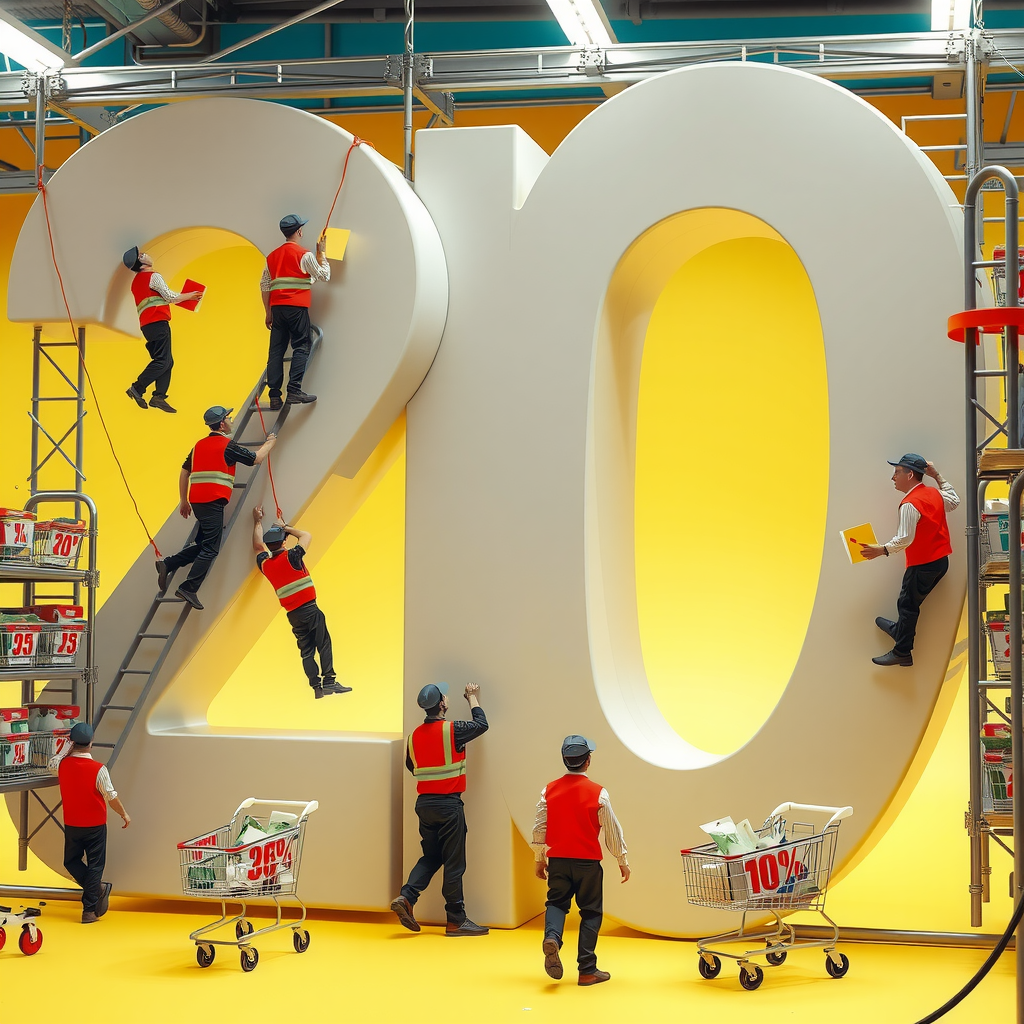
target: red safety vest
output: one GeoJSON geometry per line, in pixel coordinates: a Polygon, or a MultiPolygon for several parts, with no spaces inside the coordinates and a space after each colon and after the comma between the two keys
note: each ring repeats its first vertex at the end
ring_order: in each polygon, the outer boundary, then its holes
{"type": "Polygon", "coordinates": [[[131,285],[131,289],[135,302],[141,325],[162,321],[169,321],[171,317],[170,305],[158,293],[151,289],[150,284],[154,271],[139,271],[135,276],[131,285]]]}
{"type": "Polygon", "coordinates": [[[222,433],[214,433],[196,443],[192,453],[192,466],[189,478],[188,503],[206,503],[221,499],[231,499],[236,467],[227,463],[223,456],[230,439],[222,433]]]}
{"type": "Polygon", "coordinates": [[[301,269],[301,259],[307,251],[296,243],[288,241],[267,255],[267,266],[271,277],[269,302],[271,306],[282,305],[310,307],[312,287],[309,276],[301,269]]]}
{"type": "Polygon", "coordinates": [[[417,781],[417,793],[458,793],[466,790],[466,753],[455,750],[454,728],[453,723],[441,720],[422,723],[410,736],[408,742],[408,753],[413,765],[413,774],[417,781]]]}
{"type": "Polygon", "coordinates": [[[601,860],[602,854],[599,840],[600,826],[598,812],[601,786],[589,780],[585,775],[567,774],[546,786],[547,819],[546,842],[549,857],[601,860]]]}
{"type": "Polygon", "coordinates": [[[316,599],[315,587],[308,571],[305,567],[297,571],[292,565],[286,549],[282,548],[260,562],[260,569],[271,583],[283,608],[289,611],[296,609],[316,599]]]}
{"type": "Polygon", "coordinates": [[[904,497],[900,504],[911,503],[920,513],[921,517],[917,525],[914,539],[905,550],[907,567],[931,562],[948,555],[952,552],[943,499],[940,491],[934,488],[921,485],[916,487],[904,497]]]}
{"type": "Polygon", "coordinates": [[[97,790],[96,783],[102,764],[90,758],[67,755],[59,762],[58,777],[65,825],[84,827],[103,825],[107,819],[107,806],[103,795],[97,790]]]}

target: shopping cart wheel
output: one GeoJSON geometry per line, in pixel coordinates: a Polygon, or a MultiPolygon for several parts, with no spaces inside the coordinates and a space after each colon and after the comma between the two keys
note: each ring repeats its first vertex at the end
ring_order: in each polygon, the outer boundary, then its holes
{"type": "Polygon", "coordinates": [[[739,978],[741,986],[748,991],[756,990],[762,983],[764,976],[763,972],[759,966],[755,965],[750,965],[754,974],[748,974],[747,968],[741,967],[739,978]]]}
{"type": "Polygon", "coordinates": [[[4,929],[0,926],[0,949],[2,949],[5,943],[6,939],[6,933],[4,929]]]}
{"type": "Polygon", "coordinates": [[[825,967],[828,974],[833,978],[842,978],[848,973],[849,967],[849,959],[845,954],[839,953],[841,963],[837,965],[828,954],[826,956],[825,967]]]}
{"type": "Polygon", "coordinates": [[[236,938],[240,939],[244,936],[252,933],[254,930],[252,923],[246,920],[241,920],[235,923],[236,938]]]}
{"type": "Polygon", "coordinates": [[[39,951],[43,943],[43,933],[37,926],[36,930],[36,937],[33,942],[29,926],[25,924],[19,937],[19,948],[24,955],[30,956],[39,951]]]}
{"type": "Polygon", "coordinates": [[[711,964],[706,960],[703,955],[699,955],[698,960],[698,970],[702,978],[710,980],[715,978],[721,973],[722,965],[720,958],[713,955],[711,964]]]}
{"type": "Polygon", "coordinates": [[[310,936],[308,931],[304,929],[295,929],[293,932],[293,943],[296,953],[302,953],[308,949],[310,942],[310,936]]]}
{"type": "Polygon", "coordinates": [[[765,954],[765,958],[767,963],[772,966],[779,966],[783,964],[787,957],[787,951],[783,950],[778,951],[770,951],[765,954]]]}
{"type": "Polygon", "coordinates": [[[259,958],[258,950],[252,947],[240,947],[240,964],[244,972],[250,972],[254,970],[258,964],[259,958]]]}
{"type": "Polygon", "coordinates": [[[213,964],[215,957],[215,946],[209,945],[197,944],[196,951],[196,957],[198,965],[202,968],[207,968],[213,964]]]}

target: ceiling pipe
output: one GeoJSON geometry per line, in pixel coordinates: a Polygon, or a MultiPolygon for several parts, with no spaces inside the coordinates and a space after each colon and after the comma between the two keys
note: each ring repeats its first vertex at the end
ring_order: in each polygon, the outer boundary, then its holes
{"type": "MultiPolygon", "coordinates": [[[[190,44],[198,41],[199,37],[195,30],[189,25],[176,13],[171,9],[155,15],[159,21],[183,41],[190,44]]],[[[159,0],[137,0],[138,4],[147,12],[155,12],[161,5],[159,0]]]]}

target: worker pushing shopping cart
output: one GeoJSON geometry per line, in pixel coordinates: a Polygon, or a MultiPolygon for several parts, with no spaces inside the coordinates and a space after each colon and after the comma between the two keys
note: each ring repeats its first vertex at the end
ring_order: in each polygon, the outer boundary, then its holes
{"type": "Polygon", "coordinates": [[[836,842],[841,821],[853,813],[853,808],[786,803],[777,807],[754,834],[763,846],[751,852],[723,854],[715,842],[681,852],[689,904],[742,913],[740,928],[698,940],[698,970],[703,979],[714,979],[722,970],[721,956],[735,960],[740,968],[739,979],[743,988],[752,991],[762,984],[764,973],[751,959],[763,956],[770,966],[781,966],[791,948],[824,948],[826,972],[833,978],[843,978],[849,969],[849,958],[835,950],[839,940],[838,926],[825,914],[824,907],[835,855],[836,842]],[[797,939],[794,927],[783,921],[783,915],[798,911],[817,911],[832,928],[832,936],[821,940],[797,939]],[[755,941],[764,942],[764,948],[747,948],[740,952],[728,952],[719,948],[722,944],[742,942],[746,946],[755,941]],[[812,824],[793,820],[793,813],[828,818],[820,831],[812,824]],[[748,914],[759,919],[748,931],[748,914]],[[774,921],[764,924],[766,915],[774,921]]]}
{"type": "Polygon", "coordinates": [[[196,960],[203,969],[214,963],[216,945],[233,946],[239,950],[241,967],[246,972],[254,970],[260,957],[252,942],[259,937],[281,929],[292,928],[295,952],[305,952],[311,940],[308,931],[303,928],[307,910],[296,894],[307,817],[319,807],[316,801],[271,801],[250,797],[243,801],[228,824],[178,845],[183,895],[221,901],[221,918],[192,932],[189,937],[196,945],[196,960]],[[256,931],[246,916],[247,902],[256,899],[272,899],[276,909],[276,921],[256,931]],[[298,920],[282,920],[281,897],[292,897],[302,913],[298,920]],[[234,938],[212,938],[211,934],[234,925],[234,938]],[[229,917],[227,903],[240,903],[239,913],[229,917]]]}

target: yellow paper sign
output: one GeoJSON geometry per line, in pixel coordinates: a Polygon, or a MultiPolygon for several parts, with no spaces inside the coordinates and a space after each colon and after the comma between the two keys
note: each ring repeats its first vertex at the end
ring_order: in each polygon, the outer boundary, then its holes
{"type": "Polygon", "coordinates": [[[870,523],[866,523],[859,526],[841,531],[844,547],[852,565],[866,560],[861,550],[861,544],[869,544],[873,545],[877,543],[873,529],[870,523]]]}
{"type": "Polygon", "coordinates": [[[343,261],[344,256],[351,233],[349,229],[332,228],[328,227],[325,233],[326,255],[329,260],[343,261]]]}

